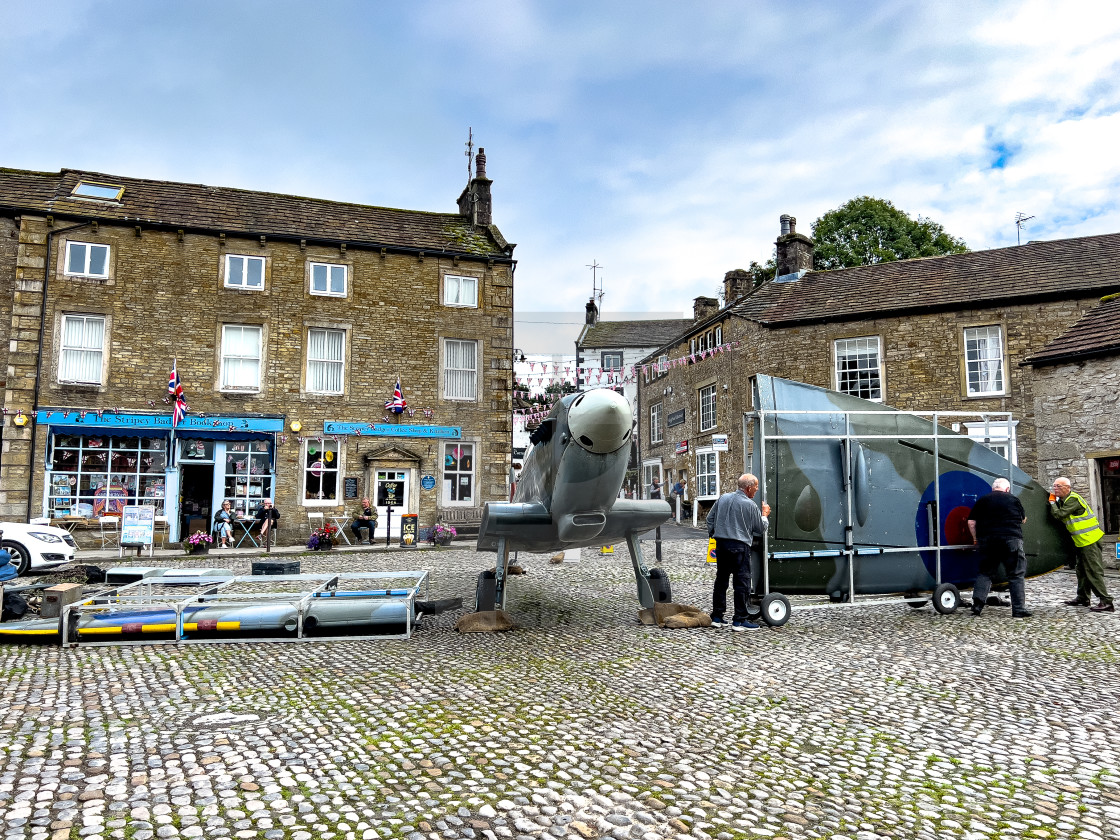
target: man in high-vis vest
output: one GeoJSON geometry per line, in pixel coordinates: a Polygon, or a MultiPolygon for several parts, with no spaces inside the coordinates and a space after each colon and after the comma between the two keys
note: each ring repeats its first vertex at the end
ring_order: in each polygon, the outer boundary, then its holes
{"type": "Polygon", "coordinates": [[[1114,612],[1113,601],[1107,591],[1103,573],[1103,563],[1100,542],[1104,535],[1090,506],[1081,496],[1072,491],[1070,479],[1060,476],[1053,484],[1049,502],[1049,514],[1064,525],[1072,536],[1076,558],[1077,593],[1075,598],[1064,603],[1071,606],[1086,606],[1095,612],[1114,612]],[[1090,594],[1096,594],[1099,600],[1096,605],[1090,606],[1090,594]]]}

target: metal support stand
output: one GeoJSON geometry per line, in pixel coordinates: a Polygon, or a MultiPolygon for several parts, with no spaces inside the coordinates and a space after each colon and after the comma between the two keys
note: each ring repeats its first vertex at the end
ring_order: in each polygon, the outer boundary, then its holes
{"type": "Polygon", "coordinates": [[[631,558],[636,581],[638,598],[641,608],[648,609],[654,606],[655,598],[648,579],[649,571],[644,564],[641,551],[639,536],[631,532],[626,534],[626,539],[631,558]]]}

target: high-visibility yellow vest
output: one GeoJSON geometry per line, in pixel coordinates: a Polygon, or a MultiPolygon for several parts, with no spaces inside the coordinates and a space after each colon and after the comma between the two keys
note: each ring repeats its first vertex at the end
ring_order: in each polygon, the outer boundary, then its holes
{"type": "Polygon", "coordinates": [[[1084,510],[1082,515],[1073,515],[1064,522],[1071,535],[1076,548],[1090,545],[1098,541],[1104,536],[1097,519],[1091,508],[1085,500],[1076,493],[1072,492],[1068,496],[1079,502],[1084,510]]]}

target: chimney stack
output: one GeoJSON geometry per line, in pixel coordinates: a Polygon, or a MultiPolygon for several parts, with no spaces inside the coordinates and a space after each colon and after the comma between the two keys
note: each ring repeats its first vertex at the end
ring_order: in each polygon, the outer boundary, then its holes
{"type": "Polygon", "coordinates": [[[701,296],[694,299],[694,321],[700,321],[714,314],[718,311],[719,307],[718,301],[714,298],[701,296]]]}
{"type": "Polygon", "coordinates": [[[598,319],[598,310],[593,298],[587,302],[585,309],[586,309],[585,323],[588,325],[593,325],[597,323],[598,319]]]}
{"type": "Polygon", "coordinates": [[[796,232],[796,218],[787,214],[780,216],[781,233],[776,242],[777,260],[777,281],[787,282],[799,279],[805,273],[813,269],[814,242],[808,237],[796,232]]]}
{"type": "Polygon", "coordinates": [[[724,301],[725,305],[729,304],[738,298],[750,291],[753,287],[749,273],[742,269],[735,269],[725,273],[724,284],[724,301]]]}
{"type": "Polygon", "coordinates": [[[487,227],[492,224],[491,180],[486,177],[486,158],[484,148],[480,147],[475,159],[475,174],[468,185],[461,194],[457,202],[460,215],[469,218],[474,225],[487,227]]]}

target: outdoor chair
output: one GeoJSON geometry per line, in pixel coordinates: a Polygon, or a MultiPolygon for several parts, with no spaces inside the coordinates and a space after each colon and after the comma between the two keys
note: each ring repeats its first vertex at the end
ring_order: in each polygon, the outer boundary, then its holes
{"type": "Polygon", "coordinates": [[[121,531],[120,528],[120,517],[112,516],[99,516],[98,519],[100,528],[101,544],[101,548],[121,547],[120,540],[121,531]]]}

